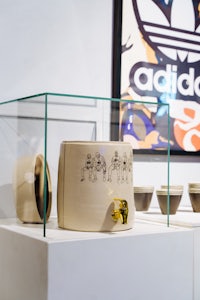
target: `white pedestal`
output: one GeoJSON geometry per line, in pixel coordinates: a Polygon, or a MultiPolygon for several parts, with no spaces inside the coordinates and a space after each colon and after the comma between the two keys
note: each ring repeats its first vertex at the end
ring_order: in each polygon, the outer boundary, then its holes
{"type": "Polygon", "coordinates": [[[151,224],[147,222],[137,221],[134,229],[116,233],[99,233],[75,232],[58,229],[56,220],[51,219],[48,225],[46,238],[42,237],[42,226],[21,225],[14,220],[8,221],[6,225],[0,225],[0,299],[5,300],[76,300],[80,299],[87,300],[119,300],[123,299],[130,300],[136,299],[145,300],[150,299],[193,300],[193,230],[175,227],[171,228],[161,224],[151,224]]]}
{"type": "MultiPolygon", "coordinates": [[[[200,213],[195,213],[193,212],[191,207],[180,207],[180,208],[175,215],[170,215],[169,218],[169,224],[178,226],[185,227],[193,229],[194,235],[194,255],[193,253],[194,261],[194,300],[199,300],[200,298],[200,243],[200,213]]],[[[140,220],[145,220],[151,222],[157,222],[161,223],[166,224],[167,220],[167,216],[166,215],[162,215],[159,208],[153,208],[146,212],[136,212],[137,219],[140,220]]]]}

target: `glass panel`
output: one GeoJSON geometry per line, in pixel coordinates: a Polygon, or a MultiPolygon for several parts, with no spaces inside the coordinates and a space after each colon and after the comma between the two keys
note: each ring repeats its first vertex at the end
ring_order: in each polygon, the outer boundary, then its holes
{"type": "Polygon", "coordinates": [[[46,206],[48,216],[50,212],[51,200],[50,185],[45,192],[46,185],[44,183],[46,176],[45,172],[46,168],[46,141],[45,96],[36,95],[32,97],[1,103],[0,108],[1,159],[0,178],[0,218],[3,223],[17,216],[17,220],[21,220],[19,224],[27,223],[31,224],[36,223],[41,224],[45,223],[46,214],[42,214],[46,206]],[[44,196],[47,201],[47,206],[44,200],[44,196]]]}
{"type": "MultiPolygon", "coordinates": [[[[169,226],[170,207],[169,194],[170,146],[169,106],[164,104],[116,99],[88,97],[46,93],[5,102],[0,104],[1,163],[0,174],[0,223],[5,224],[11,219],[20,226],[30,226],[39,228],[43,229],[43,236],[47,236],[45,231],[51,228],[51,218],[57,219],[57,198],[60,149],[63,142],[76,141],[99,141],[97,142],[119,141],[130,142],[133,155],[133,181],[132,186],[143,187],[153,187],[153,194],[150,205],[147,211],[136,211],[136,217],[145,218],[149,215],[160,214],[156,190],[160,189],[161,184],[166,185],[167,193],[167,213],[163,217],[169,226]],[[152,173],[151,163],[156,163],[156,170],[152,173]],[[164,117],[159,119],[158,111],[164,113],[164,117]]],[[[126,168],[121,167],[126,165],[125,157],[121,156],[120,180],[126,180],[126,168]]],[[[109,181],[109,173],[104,178],[109,181]]]]}

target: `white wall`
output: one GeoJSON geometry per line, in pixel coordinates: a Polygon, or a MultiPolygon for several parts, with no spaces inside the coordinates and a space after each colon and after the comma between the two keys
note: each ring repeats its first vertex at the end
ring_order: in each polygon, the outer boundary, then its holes
{"type": "Polygon", "coordinates": [[[0,0],[0,38],[1,42],[0,53],[0,74],[1,90],[0,99],[1,101],[47,91],[60,93],[89,95],[94,96],[110,96],[111,92],[111,56],[112,34],[112,0],[28,0],[0,0]]]}

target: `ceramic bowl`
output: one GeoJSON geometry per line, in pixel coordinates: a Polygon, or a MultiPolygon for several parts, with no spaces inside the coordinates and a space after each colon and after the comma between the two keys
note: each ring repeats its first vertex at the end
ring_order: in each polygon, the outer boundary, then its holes
{"type": "Polygon", "coordinates": [[[135,186],[133,187],[134,199],[136,210],[137,211],[148,211],[151,202],[154,189],[154,187],[152,186],[135,186]]]}
{"type": "MultiPolygon", "coordinates": [[[[171,189],[170,191],[169,189],[170,208],[169,213],[170,215],[175,214],[176,214],[178,208],[182,197],[182,190],[178,189],[177,190],[173,189],[171,189]]],[[[168,201],[168,190],[166,189],[159,189],[161,190],[156,190],[156,193],[161,213],[165,215],[168,214],[168,209],[167,205],[168,201]]]]}
{"type": "Polygon", "coordinates": [[[50,215],[52,199],[52,190],[50,174],[49,168],[46,162],[46,174],[47,182],[46,187],[46,191],[45,193],[44,177],[45,164],[44,163],[44,158],[42,154],[39,154],[31,156],[25,156],[18,159],[16,163],[13,175],[13,187],[15,200],[16,212],[17,216],[22,222],[27,223],[44,223],[44,192],[46,195],[46,222],[50,215]]]}
{"type": "Polygon", "coordinates": [[[200,188],[189,188],[189,190],[188,191],[191,204],[192,208],[193,208],[193,212],[200,212],[200,188]]]}

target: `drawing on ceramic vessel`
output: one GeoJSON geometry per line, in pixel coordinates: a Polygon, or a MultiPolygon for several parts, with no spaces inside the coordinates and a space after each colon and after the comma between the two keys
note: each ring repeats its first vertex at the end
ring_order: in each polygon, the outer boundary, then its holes
{"type": "Polygon", "coordinates": [[[85,165],[81,170],[81,181],[84,181],[85,179],[85,172],[88,172],[88,178],[91,182],[92,178],[93,168],[93,159],[91,154],[89,153],[88,153],[86,158],[85,165]]]}
{"type": "Polygon", "coordinates": [[[115,151],[114,155],[111,160],[111,163],[108,169],[108,181],[111,182],[112,180],[112,175],[113,171],[116,171],[117,176],[117,180],[119,183],[120,179],[120,174],[121,160],[119,156],[118,151],[115,151]]]}
{"type": "Polygon", "coordinates": [[[134,153],[130,152],[128,160],[128,169],[129,173],[132,173],[132,168],[133,158],[133,154],[134,153]]]}
{"type": "Polygon", "coordinates": [[[102,171],[103,175],[103,181],[107,180],[106,179],[106,162],[104,157],[98,152],[97,151],[94,157],[89,153],[87,155],[87,159],[86,157],[85,165],[81,170],[81,181],[84,181],[85,179],[85,172],[87,172],[89,181],[91,181],[95,182],[97,179],[97,173],[102,171]]]}
{"type": "Polygon", "coordinates": [[[126,180],[124,181],[128,182],[129,164],[128,159],[128,158],[126,153],[124,153],[122,159],[121,173],[122,177],[122,181],[126,180]]]}
{"type": "Polygon", "coordinates": [[[108,181],[111,182],[112,182],[113,172],[114,170],[117,176],[117,181],[118,183],[122,182],[121,183],[125,182],[128,183],[129,175],[132,171],[132,153],[130,153],[129,159],[126,152],[124,152],[122,157],[121,158],[116,150],[113,157],[112,157],[110,166],[108,168],[108,181]]]}
{"type": "Polygon", "coordinates": [[[107,164],[104,156],[99,153],[101,152],[96,152],[94,156],[93,157],[91,153],[88,153],[86,157],[84,166],[81,169],[81,181],[83,181],[87,178],[90,181],[94,182],[98,180],[98,174],[102,174],[103,180],[104,181],[106,181],[106,174],[107,176],[107,181],[111,183],[114,178],[117,178],[117,182],[119,183],[123,183],[124,182],[128,183],[129,175],[132,171],[132,152],[128,158],[126,151],[123,154],[121,158],[118,152],[119,151],[115,151],[110,161],[109,167],[107,169],[107,164]]]}
{"type": "Polygon", "coordinates": [[[107,180],[106,179],[106,162],[104,157],[98,152],[97,151],[94,158],[93,171],[93,181],[96,181],[97,179],[97,172],[101,172],[102,170],[103,174],[103,181],[107,180]]]}

